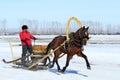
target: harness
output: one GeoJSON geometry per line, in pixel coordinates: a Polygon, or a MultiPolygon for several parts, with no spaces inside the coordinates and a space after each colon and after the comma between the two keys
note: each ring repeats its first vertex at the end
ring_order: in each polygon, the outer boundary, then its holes
{"type": "Polygon", "coordinates": [[[72,45],[79,46],[77,47],[82,47],[83,45],[83,40],[82,39],[78,40],[74,38],[74,32],[72,32],[72,34],[71,32],[69,36],[70,38],[69,44],[70,43],[72,45]]]}
{"type": "Polygon", "coordinates": [[[74,45],[78,47],[83,47],[83,39],[77,40],[74,38],[74,32],[73,32],[69,34],[69,38],[70,38],[68,42],[65,43],[65,49],[69,51],[71,50],[71,46],[74,45]]]}

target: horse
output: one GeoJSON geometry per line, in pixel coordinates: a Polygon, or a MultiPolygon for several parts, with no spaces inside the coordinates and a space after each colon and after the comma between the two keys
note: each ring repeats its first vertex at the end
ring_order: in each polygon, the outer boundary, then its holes
{"type": "Polygon", "coordinates": [[[89,62],[86,55],[82,52],[83,48],[83,46],[87,44],[87,42],[89,39],[89,35],[88,31],[89,27],[85,28],[85,26],[82,26],[84,27],[78,29],[75,33],[72,33],[68,36],[70,36],[70,38],[67,42],[66,40],[66,36],[62,36],[60,35],[55,37],[48,45],[46,49],[46,54],[48,54],[51,49],[54,50],[58,47],[60,47],[55,51],[54,52],[54,56],[52,64],[50,67],[51,68],[53,67],[55,63],[56,63],[58,71],[64,73],[66,69],[69,65],[69,63],[71,59],[75,54],[80,57],[83,57],[85,59],[86,63],[87,69],[91,69],[89,62]],[[66,63],[64,67],[63,68],[62,70],[60,67],[58,61],[59,58],[62,53],[67,54],[66,63]],[[62,45],[65,41],[65,44],[61,46],[61,43],[62,45]]]}

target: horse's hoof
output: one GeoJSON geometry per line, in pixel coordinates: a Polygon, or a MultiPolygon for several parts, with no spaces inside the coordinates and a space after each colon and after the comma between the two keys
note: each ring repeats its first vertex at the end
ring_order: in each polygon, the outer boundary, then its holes
{"type": "Polygon", "coordinates": [[[48,67],[48,68],[52,68],[53,67],[49,62],[48,67]]]}
{"type": "Polygon", "coordinates": [[[61,70],[58,70],[58,72],[61,72],[61,70]]]}
{"type": "Polygon", "coordinates": [[[64,73],[64,71],[63,70],[59,70],[60,73],[64,73]]]}
{"type": "Polygon", "coordinates": [[[53,66],[51,65],[47,66],[50,68],[53,68],[53,66]]]}
{"type": "Polygon", "coordinates": [[[91,70],[91,67],[87,67],[88,70],[91,70]]]}

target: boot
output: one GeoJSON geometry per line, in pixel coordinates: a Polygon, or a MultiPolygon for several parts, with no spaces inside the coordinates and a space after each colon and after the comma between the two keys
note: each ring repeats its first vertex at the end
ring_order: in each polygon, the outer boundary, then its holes
{"type": "Polygon", "coordinates": [[[25,59],[26,61],[25,57],[22,57],[21,63],[22,63],[21,67],[27,67],[26,63],[25,59]]]}

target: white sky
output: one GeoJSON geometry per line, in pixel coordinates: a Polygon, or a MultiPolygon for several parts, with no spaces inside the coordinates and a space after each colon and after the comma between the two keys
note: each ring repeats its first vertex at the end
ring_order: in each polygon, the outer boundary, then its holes
{"type": "Polygon", "coordinates": [[[106,24],[110,23],[113,24],[119,24],[120,12],[120,0],[0,0],[0,20],[7,19],[8,25],[9,26],[17,26],[19,20],[24,19],[37,20],[44,21],[42,20],[52,21],[56,21],[56,20],[61,22],[65,21],[66,23],[68,19],[73,16],[77,17],[79,20],[86,21],[86,20],[99,21],[106,24]]]}

